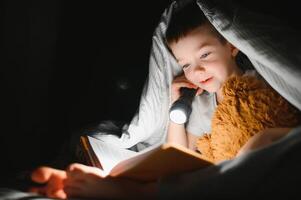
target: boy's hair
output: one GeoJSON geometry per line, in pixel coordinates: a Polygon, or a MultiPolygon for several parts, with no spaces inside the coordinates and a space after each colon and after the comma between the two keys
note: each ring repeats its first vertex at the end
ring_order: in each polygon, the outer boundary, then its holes
{"type": "MultiPolygon", "coordinates": [[[[172,14],[170,22],[166,31],[166,40],[168,44],[175,42],[178,42],[178,40],[185,36],[195,29],[202,26],[206,24],[210,24],[210,23],[199,7],[196,3],[197,2],[193,1],[188,3],[181,8],[176,8],[172,14]]],[[[221,34],[218,33],[212,25],[212,32],[218,36],[222,43],[226,41],[221,34]]]]}

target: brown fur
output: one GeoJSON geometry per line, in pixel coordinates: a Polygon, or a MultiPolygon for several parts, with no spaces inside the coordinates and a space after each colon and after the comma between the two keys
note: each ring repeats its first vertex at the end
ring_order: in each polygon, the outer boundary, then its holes
{"type": "Polygon", "coordinates": [[[294,127],[300,123],[300,112],[269,86],[264,81],[252,76],[243,76],[239,77],[235,76],[230,78],[225,84],[223,88],[223,100],[217,107],[212,119],[212,125],[211,134],[206,134],[197,140],[197,147],[201,154],[204,158],[213,162],[217,162],[234,158],[241,147],[254,135],[267,128],[280,127],[294,127]]]}

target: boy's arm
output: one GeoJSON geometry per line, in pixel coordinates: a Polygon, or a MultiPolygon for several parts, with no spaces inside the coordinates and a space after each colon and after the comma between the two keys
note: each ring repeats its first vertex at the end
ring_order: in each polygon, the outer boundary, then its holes
{"type": "Polygon", "coordinates": [[[167,142],[171,143],[175,143],[183,146],[190,149],[195,151],[196,149],[196,142],[199,137],[190,133],[185,130],[184,124],[181,125],[171,122],[170,121],[169,126],[167,140],[167,142]]]}
{"type": "Polygon", "coordinates": [[[238,156],[251,151],[255,149],[261,148],[271,144],[272,143],[281,138],[289,133],[292,128],[268,128],[255,135],[247,141],[244,145],[239,151],[237,155],[238,156]]]}
{"type": "MultiPolygon", "coordinates": [[[[187,148],[191,146],[189,142],[191,138],[188,138],[187,135],[184,124],[180,125],[172,122],[171,120],[169,123],[168,129],[167,142],[171,143],[175,143],[183,146],[187,148]]],[[[173,103],[180,98],[180,88],[184,87],[187,88],[191,88],[198,89],[197,94],[195,95],[201,94],[203,90],[190,82],[187,80],[184,74],[182,74],[174,78],[171,88],[171,103],[173,103]]]]}
{"type": "Polygon", "coordinates": [[[199,136],[197,136],[188,132],[187,133],[187,138],[188,144],[188,148],[194,151],[195,151],[197,150],[196,145],[197,139],[198,141],[199,136]]]}
{"type": "Polygon", "coordinates": [[[169,124],[168,130],[167,141],[169,143],[175,143],[183,146],[187,148],[188,146],[186,131],[184,125],[185,124],[177,124],[170,121],[169,124]]]}

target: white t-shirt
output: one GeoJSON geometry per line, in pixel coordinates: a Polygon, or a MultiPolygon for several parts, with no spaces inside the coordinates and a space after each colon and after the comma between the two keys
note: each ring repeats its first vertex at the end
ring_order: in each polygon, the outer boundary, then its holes
{"type": "Polygon", "coordinates": [[[189,120],[186,125],[186,131],[190,133],[197,136],[200,136],[206,133],[209,133],[211,129],[211,122],[212,116],[217,105],[216,98],[216,93],[211,93],[205,92],[200,95],[194,98],[193,102],[192,103],[192,111],[189,120]]]}
{"type": "MultiPolygon", "coordinates": [[[[211,121],[215,108],[216,110],[217,104],[216,93],[212,93],[204,92],[202,94],[194,98],[193,102],[192,103],[192,111],[189,120],[186,125],[186,131],[190,133],[197,136],[201,136],[206,133],[210,133],[211,131],[211,121]]],[[[255,76],[260,79],[260,75],[254,70],[248,70],[243,74],[246,75],[250,75],[255,76]]]]}

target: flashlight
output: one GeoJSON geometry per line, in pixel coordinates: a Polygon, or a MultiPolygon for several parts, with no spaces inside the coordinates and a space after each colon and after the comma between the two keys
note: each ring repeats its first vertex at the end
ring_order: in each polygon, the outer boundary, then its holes
{"type": "Polygon", "coordinates": [[[192,102],[196,94],[197,90],[198,89],[187,88],[183,87],[181,88],[180,89],[180,94],[181,94],[179,99],[173,103],[169,111],[169,116],[171,121],[178,124],[182,124],[186,123],[191,113],[192,109],[192,102]]]}

